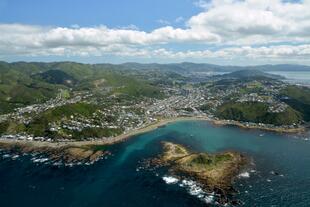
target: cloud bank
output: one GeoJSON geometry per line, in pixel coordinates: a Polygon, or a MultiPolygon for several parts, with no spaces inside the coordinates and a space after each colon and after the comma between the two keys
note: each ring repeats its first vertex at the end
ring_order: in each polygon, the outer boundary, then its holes
{"type": "Polygon", "coordinates": [[[0,24],[0,57],[4,59],[10,56],[102,56],[109,55],[127,57],[160,58],[169,60],[198,59],[207,58],[240,59],[290,60],[302,62],[310,58],[310,0],[305,0],[298,2],[284,2],[280,0],[222,0],[204,1],[200,0],[195,4],[202,8],[201,12],[185,21],[185,27],[181,28],[170,26],[164,26],[148,32],[140,30],[136,27],[131,26],[126,28],[109,28],[105,26],[89,27],[53,27],[17,24],[0,24]],[[183,44],[195,46],[199,45],[200,50],[181,50],[183,44]],[[179,45],[178,50],[174,49],[172,45],[179,45]]]}

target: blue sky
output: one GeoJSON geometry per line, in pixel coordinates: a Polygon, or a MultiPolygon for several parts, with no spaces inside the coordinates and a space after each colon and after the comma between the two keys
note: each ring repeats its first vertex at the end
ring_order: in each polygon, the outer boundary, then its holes
{"type": "Polygon", "coordinates": [[[128,61],[145,62],[181,62],[185,61],[214,63],[219,64],[244,65],[288,63],[310,64],[310,0],[294,1],[269,0],[149,0],[41,0],[0,0],[0,60],[9,61],[72,61],[96,63],[101,62],[119,63],[128,61]]]}
{"type": "Polygon", "coordinates": [[[111,27],[124,27],[133,24],[146,31],[149,31],[163,25],[158,21],[160,20],[170,21],[174,25],[183,26],[183,22],[176,23],[175,21],[179,16],[187,19],[202,10],[194,5],[194,1],[190,0],[112,0],[40,0],[0,0],[0,21],[7,23],[18,23],[40,25],[69,26],[76,24],[80,25],[81,27],[88,26],[105,25],[111,27]]]}

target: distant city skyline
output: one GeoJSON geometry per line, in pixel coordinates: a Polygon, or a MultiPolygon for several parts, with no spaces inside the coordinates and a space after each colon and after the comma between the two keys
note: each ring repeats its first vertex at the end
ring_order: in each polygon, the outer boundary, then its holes
{"type": "Polygon", "coordinates": [[[0,0],[0,60],[9,62],[22,61],[74,61],[88,63],[119,63],[130,62],[153,63],[193,62],[226,65],[288,64],[299,64],[310,65],[310,0],[291,1],[285,0],[173,0],[166,1],[162,0],[153,1],[149,0],[102,1],[98,0],[87,1],[81,0],[47,0],[43,1],[37,0],[24,1],[20,0],[0,0]]]}

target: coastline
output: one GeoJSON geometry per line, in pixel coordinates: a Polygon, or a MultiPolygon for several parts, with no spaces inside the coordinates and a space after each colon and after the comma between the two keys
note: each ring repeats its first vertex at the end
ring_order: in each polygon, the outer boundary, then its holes
{"type": "Polygon", "coordinates": [[[238,121],[217,120],[216,120],[210,120],[210,123],[220,126],[234,126],[245,129],[249,129],[266,131],[278,133],[297,134],[302,134],[306,132],[308,130],[304,127],[291,128],[279,127],[273,128],[261,126],[254,125],[254,126],[247,125],[242,123],[238,121]]]}
{"type": "Polygon", "coordinates": [[[162,119],[156,122],[144,127],[132,130],[127,133],[119,135],[115,137],[109,138],[98,139],[90,141],[78,141],[58,142],[36,141],[23,140],[7,139],[2,139],[1,138],[0,143],[13,144],[19,143],[20,144],[32,144],[38,147],[42,147],[59,148],[67,146],[78,147],[93,145],[112,145],[126,140],[134,136],[148,132],[156,129],[167,124],[179,121],[187,121],[204,120],[209,121],[210,119],[206,117],[175,117],[177,118],[162,119]]]}
{"type": "Polygon", "coordinates": [[[31,145],[37,147],[57,148],[68,147],[68,146],[73,147],[79,147],[97,145],[111,145],[122,142],[134,136],[142,134],[156,129],[167,124],[180,121],[207,121],[212,124],[218,126],[234,126],[239,127],[245,129],[254,129],[273,132],[279,133],[298,134],[306,132],[306,127],[292,128],[286,128],[282,127],[276,128],[261,127],[256,125],[254,126],[248,126],[244,124],[237,121],[217,120],[211,119],[207,117],[197,117],[191,116],[187,117],[183,117],[177,117],[165,119],[161,119],[156,122],[144,127],[132,130],[127,133],[119,135],[115,137],[111,138],[106,138],[98,139],[90,141],[76,141],[58,142],[36,141],[21,140],[9,139],[1,139],[0,143],[7,144],[16,144],[16,143],[20,144],[31,145]]]}

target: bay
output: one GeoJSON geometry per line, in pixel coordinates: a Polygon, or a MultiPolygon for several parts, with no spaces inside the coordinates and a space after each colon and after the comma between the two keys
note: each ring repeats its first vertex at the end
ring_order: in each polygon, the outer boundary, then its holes
{"type": "Polygon", "coordinates": [[[157,156],[162,150],[161,141],[170,141],[182,144],[194,151],[209,152],[214,153],[229,150],[235,150],[246,154],[254,162],[252,168],[247,172],[249,176],[238,178],[233,186],[240,192],[236,197],[244,202],[244,206],[308,206],[310,202],[310,143],[308,139],[253,130],[247,130],[234,127],[223,127],[213,126],[205,121],[182,121],[169,124],[166,126],[144,134],[133,137],[127,141],[110,147],[113,156],[102,160],[91,166],[75,166],[71,167],[57,166],[40,163],[33,163],[27,155],[14,160],[7,158],[0,153],[0,206],[10,207],[25,206],[37,207],[72,206],[77,207],[88,206],[101,207],[128,206],[132,207],[159,206],[175,207],[180,206],[206,206],[206,202],[195,195],[191,195],[189,189],[185,187],[180,187],[178,183],[167,184],[162,178],[170,175],[164,170],[148,170],[143,168],[142,162],[146,159],[157,156]]]}

